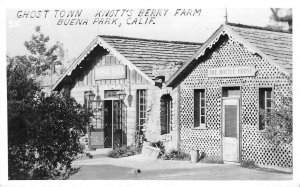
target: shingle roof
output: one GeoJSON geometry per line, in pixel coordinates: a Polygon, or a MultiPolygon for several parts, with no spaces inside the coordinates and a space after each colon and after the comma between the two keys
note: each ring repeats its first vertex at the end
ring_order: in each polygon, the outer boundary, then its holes
{"type": "Polygon", "coordinates": [[[155,40],[145,39],[114,36],[100,35],[101,38],[110,45],[147,75],[152,79],[157,75],[156,70],[161,68],[173,66],[172,72],[165,72],[167,75],[172,74],[185,62],[201,47],[200,43],[189,42],[171,41],[155,40]]]}
{"type": "Polygon", "coordinates": [[[270,58],[284,68],[290,71],[292,70],[292,49],[293,51],[292,44],[292,34],[288,32],[284,32],[276,30],[276,31],[263,28],[246,26],[238,24],[229,24],[230,28],[235,32],[260,50],[270,58]]]}
{"type": "Polygon", "coordinates": [[[292,34],[289,32],[274,30],[266,28],[256,27],[245,25],[228,23],[230,24],[220,26],[212,35],[193,56],[178,69],[166,83],[167,86],[175,86],[191,71],[197,64],[194,60],[205,54],[206,49],[211,48],[219,39],[221,34],[225,32],[229,32],[226,34],[234,34],[242,39],[242,42],[248,43],[258,49],[257,52],[265,56],[270,59],[273,64],[278,66],[285,74],[290,74],[292,69],[292,34]]]}

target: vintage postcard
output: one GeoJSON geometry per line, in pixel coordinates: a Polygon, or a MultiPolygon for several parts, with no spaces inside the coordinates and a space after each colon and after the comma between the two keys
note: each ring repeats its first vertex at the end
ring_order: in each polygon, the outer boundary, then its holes
{"type": "Polygon", "coordinates": [[[19,180],[72,180],[74,185],[83,184],[84,180],[171,180],[198,181],[268,181],[279,180],[291,185],[293,181],[293,113],[293,8],[202,8],[198,5],[193,8],[104,8],[99,5],[92,8],[30,8],[6,9],[6,58],[7,100],[7,140],[8,162],[7,184],[19,180]],[[78,184],[73,180],[81,180],[78,184]]]}

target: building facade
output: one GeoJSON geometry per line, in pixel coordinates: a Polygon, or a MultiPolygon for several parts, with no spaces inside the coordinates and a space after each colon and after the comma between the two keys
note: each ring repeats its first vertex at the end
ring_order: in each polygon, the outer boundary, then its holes
{"type": "Polygon", "coordinates": [[[174,96],[177,100],[178,106],[177,113],[178,119],[177,123],[180,127],[180,150],[187,152],[198,150],[210,156],[217,156],[224,161],[240,163],[244,161],[251,161],[258,165],[264,166],[292,168],[292,144],[275,145],[266,137],[264,120],[260,111],[270,111],[282,101],[282,97],[290,94],[292,90],[292,85],[290,77],[292,72],[292,34],[241,25],[230,24],[221,26],[193,56],[190,60],[185,63],[167,82],[167,86],[172,87],[174,96]]]}
{"type": "Polygon", "coordinates": [[[94,109],[94,117],[90,120],[93,128],[91,134],[92,139],[91,143],[94,148],[110,148],[122,145],[129,145],[134,144],[135,134],[143,132],[149,142],[162,140],[169,149],[177,149],[177,138],[178,132],[174,124],[172,114],[172,109],[175,101],[170,94],[171,89],[163,87],[163,82],[167,79],[186,61],[200,48],[200,43],[194,43],[153,40],[113,36],[97,36],[59,79],[51,90],[62,92],[68,96],[74,97],[76,101],[86,106],[94,109]],[[120,94],[126,97],[123,99],[119,98],[120,94]]]}
{"type": "Polygon", "coordinates": [[[291,94],[292,88],[292,33],[275,31],[262,28],[231,24],[227,24],[220,27],[204,44],[194,43],[152,40],[112,36],[98,36],[75,61],[66,72],[53,86],[52,90],[62,92],[74,98],[81,104],[96,109],[95,116],[91,121],[93,126],[92,135],[92,144],[97,148],[110,148],[120,145],[130,145],[134,143],[135,134],[142,132],[148,141],[163,141],[167,150],[176,149],[188,153],[192,150],[198,150],[209,156],[214,156],[224,161],[238,163],[249,161],[261,166],[292,168],[292,144],[275,145],[266,136],[265,127],[267,123],[262,116],[262,112],[268,112],[276,108],[284,96],[291,94]],[[125,99],[120,99],[120,93],[125,95],[125,99]]]}

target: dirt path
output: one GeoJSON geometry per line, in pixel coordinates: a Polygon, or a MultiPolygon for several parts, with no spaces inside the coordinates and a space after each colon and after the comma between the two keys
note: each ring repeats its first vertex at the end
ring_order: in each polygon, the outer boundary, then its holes
{"type": "Polygon", "coordinates": [[[153,160],[149,160],[138,156],[134,156],[125,158],[115,159],[107,157],[104,155],[98,155],[92,159],[80,160],[73,163],[74,167],[80,167],[79,171],[71,176],[70,176],[69,180],[132,180],[153,180],[151,179],[160,180],[210,180],[292,180],[292,174],[281,172],[275,172],[270,170],[254,169],[243,168],[237,165],[225,164],[215,164],[193,163],[186,161],[175,161],[153,160]]]}

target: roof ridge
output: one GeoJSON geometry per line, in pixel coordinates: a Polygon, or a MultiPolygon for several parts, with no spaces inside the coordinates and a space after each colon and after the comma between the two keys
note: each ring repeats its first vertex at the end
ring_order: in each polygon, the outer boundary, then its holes
{"type": "Polygon", "coordinates": [[[103,38],[107,37],[105,38],[110,38],[127,39],[140,40],[145,41],[162,42],[167,43],[184,44],[199,45],[203,44],[204,43],[196,42],[180,41],[166,40],[150,39],[143,38],[131,37],[124,36],[110,35],[97,35],[102,38],[103,38]]]}
{"type": "Polygon", "coordinates": [[[252,25],[248,25],[237,23],[229,23],[229,21],[226,25],[237,27],[244,28],[255,29],[259,30],[263,30],[273,32],[277,32],[281,33],[292,34],[292,32],[290,31],[288,31],[277,29],[265,27],[256,26],[252,25]]]}

